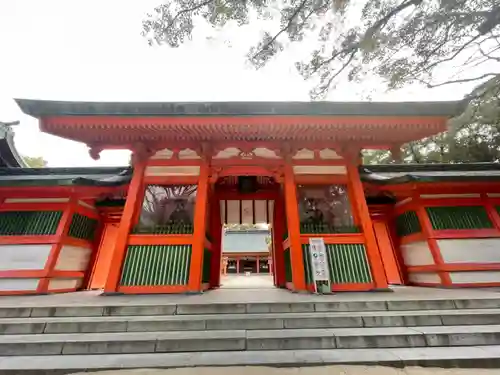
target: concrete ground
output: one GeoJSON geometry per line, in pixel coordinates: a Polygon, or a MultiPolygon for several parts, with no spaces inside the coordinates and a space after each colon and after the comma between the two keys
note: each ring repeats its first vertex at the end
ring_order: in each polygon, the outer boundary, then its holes
{"type": "Polygon", "coordinates": [[[226,275],[221,277],[221,289],[229,288],[234,289],[240,288],[241,289],[251,288],[262,289],[274,289],[273,280],[272,275],[251,274],[249,275],[226,275]]]}
{"type": "Polygon", "coordinates": [[[379,366],[321,366],[319,367],[285,368],[251,367],[208,367],[173,369],[151,369],[121,370],[78,373],[78,375],[87,375],[91,374],[106,375],[484,375],[500,374],[500,370],[496,369],[449,369],[410,367],[402,369],[398,369],[379,366]]]}

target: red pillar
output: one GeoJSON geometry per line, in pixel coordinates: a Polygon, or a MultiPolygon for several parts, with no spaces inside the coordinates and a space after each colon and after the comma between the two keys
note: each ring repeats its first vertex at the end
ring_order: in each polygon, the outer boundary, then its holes
{"type": "Polygon", "coordinates": [[[380,252],[367,205],[363,187],[358,170],[357,164],[351,161],[347,166],[347,171],[349,198],[351,199],[353,208],[357,211],[364,236],[367,256],[369,261],[375,288],[380,289],[384,289],[388,288],[388,285],[380,252]]]}
{"type": "Polygon", "coordinates": [[[189,292],[197,292],[201,291],[203,260],[203,255],[205,246],[206,224],[206,217],[208,193],[209,181],[209,167],[207,163],[203,163],[200,168],[194,216],[194,224],[193,241],[191,257],[191,262],[189,275],[188,288],[189,292]]]}
{"type": "Polygon", "coordinates": [[[126,253],[128,237],[132,226],[135,213],[139,206],[137,202],[142,195],[143,183],[147,160],[146,158],[142,158],[138,155],[137,161],[134,165],[134,169],[132,179],[128,188],[127,197],[120,222],[112,257],[111,264],[112,265],[105,284],[104,293],[112,293],[117,291],[118,285],[120,279],[122,267],[126,253]]]}
{"type": "Polygon", "coordinates": [[[259,274],[260,272],[260,257],[258,254],[256,257],[256,273],[259,274]]]}
{"type": "Polygon", "coordinates": [[[236,259],[236,273],[239,274],[240,266],[239,262],[240,260],[238,256],[236,259]]]}
{"type": "Polygon", "coordinates": [[[275,201],[272,228],[272,242],[273,252],[272,267],[274,270],[273,275],[274,273],[275,286],[282,288],[285,288],[286,283],[285,274],[285,266],[283,248],[283,239],[285,232],[285,222],[282,218],[286,218],[285,213],[283,195],[282,191],[280,191],[275,201]]]}
{"type": "Polygon", "coordinates": [[[210,288],[216,288],[220,287],[220,283],[221,269],[223,261],[222,256],[222,226],[220,214],[220,203],[215,194],[213,194],[212,197],[210,217],[210,229],[212,240],[212,263],[210,279],[210,288]]]}
{"type": "Polygon", "coordinates": [[[288,223],[288,231],[290,247],[290,252],[292,275],[293,291],[306,291],[307,289],[305,275],[305,271],[300,232],[299,210],[298,209],[297,190],[295,181],[293,168],[289,160],[284,168],[285,186],[285,199],[286,215],[288,223]]]}

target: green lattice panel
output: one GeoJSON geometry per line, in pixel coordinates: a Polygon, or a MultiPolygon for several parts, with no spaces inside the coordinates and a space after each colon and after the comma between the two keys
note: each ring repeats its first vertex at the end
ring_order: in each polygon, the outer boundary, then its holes
{"type": "Polygon", "coordinates": [[[421,228],[419,220],[417,215],[415,211],[408,211],[396,217],[396,229],[398,236],[402,237],[421,232],[421,228]]]}
{"type": "Polygon", "coordinates": [[[211,264],[212,253],[209,249],[204,249],[203,263],[202,278],[202,283],[208,283],[210,282],[211,264]]]}
{"type": "Polygon", "coordinates": [[[303,234],[324,234],[347,233],[361,233],[360,228],[356,226],[333,226],[326,224],[322,224],[300,223],[300,232],[303,234]]]}
{"type": "MultiPolygon", "coordinates": [[[[334,284],[363,283],[372,283],[372,277],[365,248],[363,244],[326,244],[330,275],[330,281],[334,284]]],[[[306,278],[307,283],[313,283],[313,272],[310,260],[309,249],[309,245],[305,244],[303,248],[306,278]]]]}
{"type": "Polygon", "coordinates": [[[98,223],[98,221],[77,213],[73,214],[71,223],[67,234],[71,237],[92,241],[94,238],[98,223]]]}
{"type": "Polygon", "coordinates": [[[490,220],[485,207],[481,206],[448,206],[444,207],[427,207],[426,210],[434,230],[444,230],[477,229],[484,229],[493,228],[493,224],[490,220]]]}
{"type": "Polygon", "coordinates": [[[168,225],[157,226],[149,227],[143,227],[137,226],[132,230],[132,234],[193,234],[194,228],[192,224],[170,224],[168,225]]]}
{"type": "Polygon", "coordinates": [[[122,273],[121,282],[121,286],[155,286],[178,285],[187,285],[189,277],[189,272],[191,253],[191,245],[135,245],[128,247],[122,273]]]}
{"type": "Polygon", "coordinates": [[[54,235],[62,216],[62,211],[7,211],[5,212],[0,212],[0,236],[44,235],[54,235]]]}

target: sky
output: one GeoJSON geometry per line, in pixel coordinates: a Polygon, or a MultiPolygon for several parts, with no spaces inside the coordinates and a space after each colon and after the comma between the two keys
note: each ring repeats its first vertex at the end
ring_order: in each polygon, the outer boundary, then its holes
{"type": "MultiPolygon", "coordinates": [[[[260,33],[259,24],[225,30],[223,35],[230,35],[231,43],[224,43],[220,36],[207,41],[206,35],[216,35],[212,29],[201,28],[191,41],[177,49],[165,47],[149,47],[145,38],[141,36],[142,20],[162,0],[0,0],[0,121],[18,120],[22,123],[14,128],[16,147],[20,154],[33,157],[42,156],[51,167],[102,166],[127,165],[129,157],[128,151],[104,151],[97,162],[89,157],[86,145],[41,133],[38,129],[38,120],[22,114],[12,98],[92,101],[308,101],[311,83],[306,82],[298,75],[293,64],[301,54],[300,46],[294,46],[261,70],[256,70],[245,64],[245,53],[260,33]]],[[[420,87],[410,87],[398,92],[378,93],[373,99],[394,101],[415,100],[447,100],[460,99],[466,91],[446,86],[439,89],[427,90],[420,87]]],[[[337,87],[326,99],[341,101],[360,100],[367,84],[357,85],[348,84],[337,87]]]]}

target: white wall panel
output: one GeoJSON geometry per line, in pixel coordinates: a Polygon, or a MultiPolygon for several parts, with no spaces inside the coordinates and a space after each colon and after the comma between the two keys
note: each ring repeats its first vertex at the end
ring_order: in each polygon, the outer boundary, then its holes
{"type": "Polygon", "coordinates": [[[500,283],[500,271],[479,271],[475,272],[450,272],[450,275],[452,283],[460,284],[461,283],[500,283]]]}
{"type": "Polygon", "coordinates": [[[82,279],[52,279],[49,281],[49,285],[48,288],[50,292],[50,290],[65,289],[75,289],[81,286],[82,279]]]}
{"type": "Polygon", "coordinates": [[[33,245],[18,244],[14,245],[0,245],[0,271],[13,270],[39,270],[44,268],[52,246],[51,244],[39,244],[33,245]]]}
{"type": "Polygon", "coordinates": [[[227,213],[227,224],[240,224],[240,201],[238,200],[227,200],[226,203],[227,209],[226,207],[227,213]]]}
{"type": "Polygon", "coordinates": [[[68,202],[70,198],[6,198],[4,203],[61,203],[68,202]]]}
{"type": "Polygon", "coordinates": [[[269,221],[269,224],[271,224],[273,220],[274,214],[274,207],[275,201],[273,200],[269,200],[271,201],[268,201],[269,221]]]}
{"type": "Polygon", "coordinates": [[[0,281],[0,292],[5,291],[36,291],[38,285],[39,279],[32,278],[28,279],[16,278],[2,278],[0,281]]]}
{"type": "Polygon", "coordinates": [[[168,159],[172,158],[173,154],[173,151],[168,149],[164,149],[155,153],[150,159],[168,159]]]}
{"type": "Polygon", "coordinates": [[[297,152],[292,158],[293,159],[314,159],[314,150],[302,149],[298,151],[297,152]]]}
{"type": "Polygon", "coordinates": [[[245,224],[253,224],[253,201],[251,200],[243,200],[241,201],[242,219],[242,223],[245,224]]]}
{"type": "Polygon", "coordinates": [[[266,209],[267,201],[265,200],[256,200],[255,203],[255,213],[256,223],[266,223],[267,221],[267,207],[266,209]]]}
{"type": "Polygon", "coordinates": [[[443,258],[445,263],[500,263],[500,238],[478,238],[476,239],[446,239],[437,241],[443,258]]]}
{"type": "Polygon", "coordinates": [[[265,148],[255,148],[253,151],[256,156],[264,158],[277,159],[281,158],[277,155],[276,155],[275,151],[265,148]]]}
{"type": "Polygon", "coordinates": [[[345,166],[340,166],[293,166],[294,174],[346,174],[347,172],[345,166]]]}
{"type": "Polygon", "coordinates": [[[481,194],[423,194],[419,196],[422,198],[434,199],[445,198],[479,198],[481,194]]]}
{"type": "Polygon", "coordinates": [[[200,171],[200,166],[148,166],[145,172],[145,176],[195,176],[199,175],[200,171]]]}
{"type": "Polygon", "coordinates": [[[405,265],[409,266],[434,265],[434,260],[431,252],[426,241],[415,242],[401,245],[401,249],[405,263],[405,265]]]}
{"type": "Polygon", "coordinates": [[[440,284],[441,280],[438,274],[436,273],[410,273],[408,277],[410,282],[417,283],[419,283],[440,284]]]}
{"type": "Polygon", "coordinates": [[[60,252],[55,268],[57,270],[80,271],[85,271],[88,266],[92,250],[89,248],[80,247],[68,245],[63,245],[60,252]]]}
{"type": "Polygon", "coordinates": [[[325,159],[342,159],[342,157],[335,152],[337,151],[330,149],[324,149],[319,151],[320,158],[325,159]]]}

